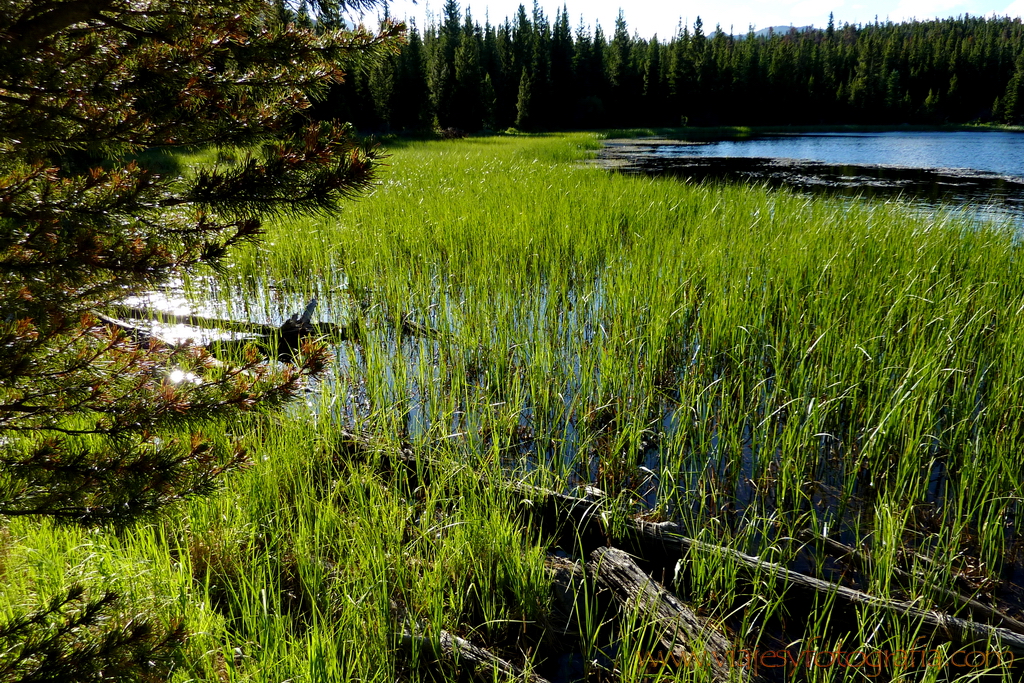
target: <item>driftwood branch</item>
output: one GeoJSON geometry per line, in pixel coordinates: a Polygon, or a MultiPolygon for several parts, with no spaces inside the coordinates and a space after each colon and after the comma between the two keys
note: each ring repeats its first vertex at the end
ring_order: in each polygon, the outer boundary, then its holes
{"type": "MultiPolygon", "coordinates": [[[[97,317],[105,323],[123,330],[143,345],[158,337],[139,326],[133,325],[126,321],[156,322],[208,329],[219,329],[244,334],[247,338],[218,343],[223,344],[241,344],[279,339],[287,349],[297,349],[303,337],[330,337],[338,341],[361,341],[364,337],[364,330],[358,318],[345,326],[332,323],[312,323],[311,319],[318,302],[314,296],[302,313],[294,314],[280,326],[210,317],[192,314],[182,315],[125,305],[111,307],[106,315],[96,312],[97,317]]],[[[398,334],[448,341],[449,337],[444,333],[429,326],[417,322],[408,315],[403,315],[398,330],[398,334]]]]}
{"type": "Polygon", "coordinates": [[[114,306],[110,311],[113,316],[120,319],[183,325],[200,328],[220,329],[263,337],[267,337],[292,332],[317,336],[328,335],[346,336],[350,331],[349,326],[342,327],[331,323],[309,323],[317,301],[314,297],[303,313],[294,315],[281,326],[277,326],[252,322],[245,322],[190,314],[186,315],[158,312],[148,309],[129,306],[114,306]]]}
{"type": "Polygon", "coordinates": [[[665,660],[679,666],[686,664],[708,670],[713,681],[756,681],[761,679],[748,669],[736,668],[744,663],[736,659],[736,649],[728,639],[661,585],[655,582],[624,552],[615,548],[605,547],[593,551],[588,566],[597,577],[599,583],[611,592],[624,612],[634,610],[644,615],[655,626],[658,645],[667,656],[665,660]]]}
{"type": "MultiPolygon", "coordinates": [[[[692,553],[701,553],[731,560],[748,579],[773,584],[777,590],[813,597],[818,596],[832,599],[851,608],[874,608],[920,624],[924,635],[962,647],[979,643],[989,643],[1018,657],[1024,656],[1024,636],[1011,630],[952,616],[943,612],[921,609],[910,603],[878,597],[832,582],[808,576],[778,564],[726,547],[700,541],[687,537],[680,526],[672,522],[653,523],[635,519],[627,519],[616,543],[633,553],[683,561],[692,553]]],[[[570,529],[580,539],[609,539],[605,528],[609,513],[600,501],[583,499],[517,482],[502,483],[530,501],[535,519],[562,529],[570,529]]],[[[404,448],[395,459],[407,463],[417,458],[404,448]]],[[[344,440],[349,447],[359,440],[357,436],[344,440]]]]}
{"type": "MultiPolygon", "coordinates": [[[[943,612],[921,609],[910,603],[877,597],[836,583],[814,578],[733,549],[688,538],[679,525],[669,522],[653,523],[632,519],[626,521],[624,532],[616,543],[635,553],[660,557],[666,560],[684,560],[691,553],[703,553],[732,560],[747,578],[771,582],[779,591],[793,591],[809,596],[835,597],[837,603],[853,607],[873,607],[921,624],[923,633],[962,646],[990,641],[1018,656],[1024,656],[1024,635],[1008,629],[951,616],[943,612]]],[[[532,500],[535,513],[549,517],[548,521],[561,526],[570,526],[577,534],[592,538],[605,535],[604,522],[608,514],[601,502],[574,497],[522,484],[511,484],[521,493],[532,500]]]]}
{"type": "Polygon", "coordinates": [[[545,569],[551,584],[553,601],[550,614],[547,620],[546,627],[560,637],[580,638],[582,634],[579,615],[579,596],[582,591],[589,590],[588,579],[580,562],[549,554],[545,561],[545,569]]]}
{"type": "Polygon", "coordinates": [[[646,544],[657,544],[667,549],[674,549],[681,558],[692,552],[713,554],[719,557],[729,557],[746,575],[773,582],[781,590],[798,589],[823,596],[835,596],[836,601],[859,607],[872,607],[919,622],[925,631],[939,639],[961,646],[977,643],[992,642],[1017,656],[1024,655],[1024,636],[1006,629],[951,616],[942,612],[920,609],[906,602],[881,598],[831,582],[811,577],[736,550],[699,541],[683,536],[678,526],[672,523],[657,524],[634,520],[630,526],[635,538],[646,544]]]}
{"type": "Polygon", "coordinates": [[[549,683],[546,679],[532,673],[526,672],[513,664],[494,655],[485,649],[475,645],[469,641],[442,630],[435,639],[416,634],[407,628],[402,635],[403,644],[406,648],[432,652],[436,658],[461,670],[476,680],[488,683],[492,683],[496,680],[520,681],[526,683],[549,683]]]}
{"type": "MultiPolygon", "coordinates": [[[[974,619],[982,619],[990,624],[1024,636],[1024,623],[1017,620],[975,599],[938,585],[930,585],[928,589],[932,596],[944,606],[954,609],[965,609],[974,619]]],[[[866,569],[870,563],[870,557],[864,552],[825,536],[820,535],[805,529],[800,535],[800,539],[820,543],[825,550],[834,556],[847,559],[862,569],[866,569]]],[[[914,579],[912,575],[898,568],[893,568],[892,575],[903,587],[910,587],[914,579]]]]}
{"type": "Polygon", "coordinates": [[[153,339],[152,335],[140,328],[125,323],[121,321],[94,311],[91,313],[103,324],[120,330],[130,337],[136,343],[142,345],[148,345],[153,339]]]}

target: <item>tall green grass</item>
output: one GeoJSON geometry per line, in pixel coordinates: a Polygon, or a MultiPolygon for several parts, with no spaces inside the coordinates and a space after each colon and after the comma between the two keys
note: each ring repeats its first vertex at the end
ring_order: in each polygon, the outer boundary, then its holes
{"type": "MultiPolygon", "coordinates": [[[[1021,385],[1024,374],[1024,269],[1013,233],[952,215],[926,216],[903,205],[811,199],[784,191],[610,175],[583,163],[598,145],[597,136],[579,134],[410,143],[396,148],[372,193],[348,206],[338,218],[282,221],[269,227],[265,246],[240,253],[214,289],[241,314],[278,321],[315,293],[322,319],[363,320],[365,341],[340,343],[330,375],[282,417],[256,420],[244,430],[257,460],[224,491],[120,537],[11,522],[3,539],[4,609],[36,599],[81,576],[132,590],[133,603],[166,616],[185,613],[194,636],[179,680],[378,680],[426,676],[428,653],[403,654],[394,629],[402,613],[428,634],[445,629],[529,661],[550,650],[542,629],[548,597],[542,566],[545,545],[522,506],[494,483],[517,476],[563,490],[589,484],[608,492],[620,511],[679,520],[691,535],[784,562],[808,562],[792,539],[806,527],[871,549],[865,588],[881,595],[930,601],[932,585],[968,584],[991,591],[1019,548],[1024,480],[1021,385]],[[429,484],[377,457],[355,458],[337,446],[341,427],[365,432],[385,452],[405,443],[437,463],[429,484]],[[922,570],[909,590],[892,584],[891,568],[911,562],[922,570]],[[401,333],[407,317],[438,331],[429,339],[401,333]]],[[[691,557],[690,599],[735,626],[741,646],[766,646],[766,631],[784,622],[785,600],[767,581],[755,598],[742,599],[735,567],[717,557],[691,557]]],[[[645,679],[643,615],[635,615],[610,658],[622,665],[625,680],[645,679]]],[[[862,636],[880,648],[912,644],[914,630],[895,625],[876,636],[879,615],[863,614],[862,636]]],[[[590,595],[578,607],[592,626],[582,647],[593,655],[600,640],[590,595]]],[[[827,604],[797,634],[809,639],[830,633],[827,604]]],[[[842,670],[807,672],[808,680],[842,680],[842,670]]],[[[211,287],[209,280],[192,280],[195,292],[211,287]]]]}

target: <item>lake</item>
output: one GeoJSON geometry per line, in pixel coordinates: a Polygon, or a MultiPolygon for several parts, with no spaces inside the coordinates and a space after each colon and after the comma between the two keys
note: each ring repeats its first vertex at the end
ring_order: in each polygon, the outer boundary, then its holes
{"type": "Polygon", "coordinates": [[[691,146],[666,145],[657,149],[657,153],[664,156],[741,157],[783,158],[815,161],[833,165],[888,165],[926,169],[966,169],[1019,178],[1024,182],[1024,134],[998,131],[959,131],[955,132],[903,132],[778,135],[738,141],[723,141],[691,146]]]}
{"type": "Polygon", "coordinates": [[[942,206],[965,210],[968,214],[984,218],[1008,219],[1024,230],[1024,134],[1000,131],[906,132],[852,133],[776,134],[749,139],[698,143],[651,139],[609,141],[601,157],[608,165],[623,173],[677,176],[691,181],[734,180],[789,187],[806,192],[911,200],[930,208],[942,206]]]}

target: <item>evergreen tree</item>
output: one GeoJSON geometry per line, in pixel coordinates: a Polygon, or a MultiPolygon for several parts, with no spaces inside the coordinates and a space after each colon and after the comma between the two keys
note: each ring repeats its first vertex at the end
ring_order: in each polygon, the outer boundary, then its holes
{"type": "MultiPolygon", "coordinates": [[[[521,4],[513,18],[486,28],[458,22],[458,4],[447,0],[438,24],[427,28],[421,45],[403,49],[426,52],[427,93],[404,95],[405,87],[396,83],[392,116],[404,117],[400,110],[433,107],[438,122],[471,128],[490,111],[493,124],[501,129],[517,122],[523,69],[529,70],[529,119],[533,128],[595,127],[610,124],[623,125],[736,123],[740,124],[865,123],[921,121],[1020,120],[1016,59],[1024,52],[1024,26],[1016,19],[955,18],[940,21],[837,26],[833,18],[824,30],[788,31],[759,38],[752,31],[743,39],[734,39],[719,28],[706,37],[699,17],[691,29],[682,25],[668,45],[629,35],[624,14],[620,15],[610,44],[598,25],[591,33],[582,22],[572,34],[564,5],[551,25],[535,1],[532,15],[521,4]],[[472,33],[477,55],[461,34],[472,33]],[[494,96],[484,92],[487,78],[494,96]]],[[[335,116],[364,121],[366,111],[380,110],[378,76],[366,80],[358,74],[340,87],[346,94],[335,116]]]]}
{"type": "Polygon", "coordinates": [[[631,62],[631,40],[623,13],[620,9],[615,22],[615,29],[606,57],[606,70],[609,87],[610,114],[615,125],[626,125],[632,110],[636,108],[639,98],[635,86],[636,81],[631,62]]]}
{"type": "Polygon", "coordinates": [[[604,125],[607,121],[606,114],[611,96],[607,72],[605,66],[605,57],[608,45],[599,22],[595,26],[590,57],[590,63],[588,67],[591,74],[593,99],[596,100],[598,118],[593,119],[592,125],[604,125]]]}
{"type": "MultiPolygon", "coordinates": [[[[263,219],[282,214],[328,214],[371,181],[378,155],[350,138],[343,126],[301,121],[311,99],[344,74],[339,66],[360,54],[364,60],[390,48],[400,33],[391,27],[378,35],[309,30],[283,23],[270,0],[206,0],[184,4],[141,0],[76,0],[48,3],[12,0],[0,17],[0,341],[0,518],[29,517],[79,525],[126,525],[184,498],[210,491],[223,473],[245,463],[244,451],[205,438],[199,429],[262,406],[275,406],[297,393],[302,379],[321,370],[326,351],[308,345],[301,364],[278,373],[255,355],[241,368],[216,367],[205,350],[186,344],[171,349],[130,336],[102,316],[103,311],[127,295],[156,289],[182,270],[216,266],[233,246],[258,238],[263,219]],[[202,170],[187,178],[158,174],[129,159],[142,149],[163,146],[226,145],[256,150],[235,165],[202,170]]],[[[142,618],[120,623],[117,595],[92,596],[76,587],[33,614],[5,615],[0,623],[0,676],[5,680],[155,680],[166,678],[171,651],[184,635],[179,627],[163,628],[142,618]]]]}
{"type": "Polygon", "coordinates": [[[411,130],[419,130],[429,126],[429,102],[430,98],[422,40],[417,29],[414,25],[408,33],[408,41],[398,58],[398,77],[395,89],[395,102],[392,115],[392,124],[400,129],[411,130]]]}
{"type": "Polygon", "coordinates": [[[455,79],[453,99],[452,124],[465,131],[476,131],[481,128],[483,111],[482,94],[482,72],[480,66],[480,38],[476,32],[470,15],[467,10],[465,24],[461,33],[455,55],[455,79]]]}
{"type": "Polygon", "coordinates": [[[552,124],[553,109],[552,104],[551,77],[551,27],[547,18],[540,9],[539,0],[534,0],[532,18],[533,35],[532,46],[532,54],[530,62],[532,91],[533,124],[535,128],[550,128],[552,124]]]}
{"type": "Polygon", "coordinates": [[[661,125],[665,123],[663,110],[665,99],[661,56],[662,48],[656,34],[648,44],[644,65],[643,86],[643,94],[644,112],[647,117],[647,122],[653,125],[661,125]]]}
{"type": "Polygon", "coordinates": [[[1024,50],[1017,58],[1015,71],[1007,85],[1002,104],[1002,118],[1007,123],[1016,123],[1024,121],[1024,50]]]}
{"type": "Polygon", "coordinates": [[[487,129],[492,129],[497,127],[496,118],[497,105],[496,92],[490,74],[486,74],[481,93],[481,98],[482,106],[481,110],[483,127],[487,129]]]}
{"type": "Polygon", "coordinates": [[[551,125],[555,127],[567,127],[573,125],[572,116],[577,89],[573,71],[574,46],[566,8],[564,6],[557,12],[551,40],[550,76],[552,121],[551,125]]]}
{"type": "Polygon", "coordinates": [[[296,24],[298,28],[305,29],[311,29],[313,26],[313,21],[309,11],[307,0],[301,0],[296,17],[296,24]]]}
{"type": "Polygon", "coordinates": [[[398,75],[399,55],[390,55],[371,66],[367,71],[367,93],[375,116],[374,127],[386,131],[390,130],[397,96],[396,88],[398,75]]]}
{"type": "Polygon", "coordinates": [[[438,31],[436,40],[432,42],[429,60],[429,81],[431,100],[436,124],[443,128],[454,126],[455,106],[454,101],[456,84],[455,69],[455,54],[460,41],[461,25],[458,3],[454,0],[447,0],[442,11],[443,22],[438,31]]]}
{"type": "Polygon", "coordinates": [[[522,71],[519,86],[517,104],[517,114],[515,124],[520,130],[529,130],[534,126],[533,113],[533,80],[531,70],[524,68],[522,71]]]}
{"type": "Polygon", "coordinates": [[[668,73],[668,107],[672,114],[671,122],[676,125],[686,125],[690,111],[688,99],[692,96],[695,85],[695,78],[691,56],[689,31],[687,27],[681,26],[676,37],[669,46],[670,54],[668,73]]]}

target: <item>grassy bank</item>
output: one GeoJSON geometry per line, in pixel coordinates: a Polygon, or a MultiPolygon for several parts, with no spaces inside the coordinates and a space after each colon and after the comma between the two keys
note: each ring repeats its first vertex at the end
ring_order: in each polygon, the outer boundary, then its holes
{"type": "MultiPolygon", "coordinates": [[[[315,293],[321,319],[362,322],[364,341],[339,343],[330,375],[287,413],[224,428],[249,444],[255,464],[215,496],[171,512],[162,522],[118,535],[72,531],[12,520],[2,536],[3,611],[36,601],[77,580],[115,587],[168,620],[183,615],[192,636],[176,680],[416,680],[455,675],[426,664],[427,653],[400,645],[403,620],[432,635],[449,630],[521,664],[595,680],[648,680],[654,670],[640,614],[631,629],[606,625],[593,595],[577,596],[582,632],[575,639],[552,635],[552,593],[542,565],[555,541],[500,480],[512,477],[567,491],[589,484],[602,490],[618,512],[681,522],[690,535],[837,579],[845,570],[796,540],[805,529],[869,549],[872,559],[852,580],[872,594],[933,605],[937,587],[955,588],[1019,611],[1023,485],[1024,266],[1011,233],[947,216],[928,218],[895,204],[833,202],[751,187],[710,186],[610,175],[579,163],[598,144],[595,135],[579,134],[396,144],[379,186],[336,219],[285,221],[270,227],[264,247],[241,253],[222,278],[189,282],[196,297],[217,296],[238,315],[277,322],[315,293]],[[342,441],[342,428],[364,433],[374,448],[355,454],[342,441]],[[395,468],[385,455],[403,446],[422,460],[419,467],[395,468]],[[437,330],[431,337],[400,332],[408,320],[437,330]],[[909,586],[893,581],[895,567],[910,568],[909,586]]],[[[833,623],[830,602],[794,606],[779,589],[743,587],[728,557],[688,557],[679,594],[728,627],[738,646],[755,649],[803,642],[889,652],[914,649],[918,627],[866,609],[845,625],[833,623]]],[[[885,669],[890,679],[971,680],[981,670],[908,666],[885,669]]],[[[836,666],[800,670],[797,680],[849,680],[850,669],[836,666]]],[[[671,679],[702,680],[701,668],[670,667],[660,672],[671,679]]]]}

